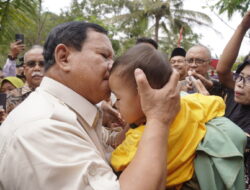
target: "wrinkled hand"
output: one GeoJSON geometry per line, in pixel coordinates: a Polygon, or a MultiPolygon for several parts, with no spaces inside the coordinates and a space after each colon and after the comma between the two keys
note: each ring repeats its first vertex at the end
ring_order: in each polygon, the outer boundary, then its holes
{"type": "Polygon", "coordinates": [[[17,58],[16,57],[24,50],[25,46],[24,44],[20,44],[20,42],[21,40],[14,42],[10,44],[10,53],[13,57],[17,58]]]}
{"type": "Polygon", "coordinates": [[[141,69],[136,69],[135,72],[135,76],[141,103],[142,109],[148,121],[151,119],[153,120],[157,120],[166,124],[170,124],[173,120],[179,111],[180,109],[180,101],[179,88],[177,88],[178,84],[179,76],[178,72],[174,70],[171,76],[169,81],[163,88],[159,89],[152,89],[149,84],[147,80],[145,75],[141,69]]]}
{"type": "Polygon", "coordinates": [[[240,26],[241,26],[246,30],[248,30],[250,27],[250,11],[248,11],[243,18],[241,23],[240,26]]]}
{"type": "Polygon", "coordinates": [[[125,122],[121,119],[120,113],[114,108],[112,106],[110,102],[104,101],[103,102],[101,105],[101,108],[103,112],[103,124],[104,126],[112,129],[112,128],[119,127],[123,127],[125,126],[125,122]]]}
{"type": "Polygon", "coordinates": [[[211,95],[209,93],[203,84],[200,80],[201,79],[197,79],[193,78],[193,84],[199,93],[200,93],[204,95],[211,95]]]}
{"type": "Polygon", "coordinates": [[[196,79],[200,79],[201,83],[202,82],[206,89],[209,89],[213,87],[213,82],[210,80],[201,75],[194,71],[190,71],[189,74],[190,74],[196,78],[196,79]]]}

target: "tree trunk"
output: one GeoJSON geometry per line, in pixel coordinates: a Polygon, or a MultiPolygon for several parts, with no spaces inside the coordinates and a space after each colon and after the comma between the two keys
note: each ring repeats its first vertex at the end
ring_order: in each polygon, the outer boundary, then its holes
{"type": "Polygon", "coordinates": [[[158,39],[159,27],[160,17],[156,16],[155,19],[156,17],[155,22],[155,40],[158,44],[158,39]]]}

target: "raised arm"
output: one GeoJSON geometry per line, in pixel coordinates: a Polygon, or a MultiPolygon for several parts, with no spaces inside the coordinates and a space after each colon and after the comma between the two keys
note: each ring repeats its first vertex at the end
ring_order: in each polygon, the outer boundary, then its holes
{"type": "Polygon", "coordinates": [[[166,172],[166,166],[167,144],[169,127],[178,112],[180,108],[180,102],[179,91],[176,87],[178,82],[179,76],[176,71],[172,75],[169,82],[161,89],[152,89],[149,85],[143,72],[139,68],[135,72],[142,108],[147,118],[146,127],[141,140],[136,154],[133,160],[125,170],[124,170],[119,179],[122,190],[136,190],[140,189],[147,190],[159,190],[165,188],[166,172]]]}
{"type": "Polygon", "coordinates": [[[225,86],[232,89],[234,88],[233,73],[232,75],[231,69],[238,55],[239,50],[243,39],[245,34],[250,27],[250,11],[248,11],[246,15],[243,18],[241,22],[238,26],[232,37],[224,49],[217,66],[216,70],[218,74],[220,82],[225,86]]]}
{"type": "Polygon", "coordinates": [[[3,68],[4,77],[11,76],[16,76],[16,60],[19,54],[24,50],[25,46],[24,44],[19,44],[19,41],[17,41],[10,44],[10,51],[8,55],[8,57],[5,64],[3,68]]]}

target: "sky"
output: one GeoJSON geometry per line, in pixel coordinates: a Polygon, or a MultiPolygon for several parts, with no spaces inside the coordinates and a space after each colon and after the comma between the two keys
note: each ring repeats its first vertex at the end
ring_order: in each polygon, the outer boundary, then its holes
{"type": "MultiPolygon", "coordinates": [[[[184,0],[184,8],[186,9],[198,11],[205,13],[210,16],[213,22],[212,27],[216,29],[219,32],[216,32],[212,29],[207,27],[201,26],[193,26],[193,30],[197,33],[202,35],[200,43],[208,47],[211,51],[213,57],[219,57],[227,43],[230,39],[238,25],[241,21],[242,17],[241,18],[240,14],[235,13],[229,21],[226,14],[219,15],[220,19],[209,9],[203,7],[207,4],[208,0],[184,0]]],[[[61,9],[66,9],[70,7],[71,0],[43,0],[43,9],[59,14],[61,9]]],[[[238,56],[244,56],[249,53],[250,42],[250,38],[245,37],[242,43],[240,51],[238,56]]]]}

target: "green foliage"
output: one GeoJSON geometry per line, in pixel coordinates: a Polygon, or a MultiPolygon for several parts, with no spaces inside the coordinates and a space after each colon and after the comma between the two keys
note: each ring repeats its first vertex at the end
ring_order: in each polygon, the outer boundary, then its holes
{"type": "Polygon", "coordinates": [[[231,18],[234,12],[239,12],[243,16],[249,8],[250,2],[249,0],[219,0],[219,1],[210,7],[213,9],[218,9],[220,14],[226,12],[229,18],[231,18]]]}
{"type": "Polygon", "coordinates": [[[1,51],[0,58],[0,66],[4,63],[6,59],[6,55],[8,51],[10,42],[14,41],[14,37],[15,33],[23,33],[27,30],[27,26],[34,26],[35,21],[34,21],[33,17],[37,9],[38,1],[39,0],[4,0],[6,1],[1,1],[0,6],[0,53],[1,51]]]}
{"type": "MultiPolygon", "coordinates": [[[[117,11],[111,16],[102,12],[101,16],[104,18],[105,23],[114,25],[118,29],[120,33],[126,34],[126,38],[130,39],[128,44],[132,41],[131,38],[135,40],[137,37],[145,36],[153,38],[159,42],[161,48],[167,51],[173,47],[176,47],[179,35],[180,28],[184,28],[182,46],[189,47],[198,41],[199,35],[193,33],[191,27],[195,24],[208,26],[209,27],[211,23],[211,19],[206,15],[200,12],[192,11],[183,9],[183,1],[179,0],[145,0],[141,1],[133,0],[126,1],[122,0],[117,0],[114,5],[111,2],[113,1],[108,1],[109,3],[100,5],[103,9],[107,9],[112,10],[112,6],[117,11]]],[[[94,0],[94,2],[99,2],[98,0],[94,0]]]]}
{"type": "Polygon", "coordinates": [[[14,37],[15,33],[23,33],[25,36],[26,49],[35,44],[39,44],[43,45],[50,30],[58,24],[75,20],[83,20],[96,23],[106,28],[109,32],[109,36],[117,56],[122,54],[125,50],[134,45],[137,38],[144,36],[154,38],[159,42],[160,48],[169,53],[175,46],[176,48],[180,29],[183,28],[183,37],[181,46],[187,49],[193,44],[198,42],[200,36],[192,31],[192,26],[195,24],[208,26],[211,22],[210,18],[206,15],[202,13],[183,9],[183,0],[144,0],[140,1],[136,0],[72,0],[70,7],[66,10],[62,10],[59,15],[46,11],[44,12],[42,8],[42,0],[2,0],[0,3],[0,66],[5,62],[7,53],[9,49],[10,42],[14,41],[14,37]]]}
{"type": "MultiPolygon", "coordinates": [[[[169,55],[171,54],[172,50],[178,46],[179,34],[180,33],[176,32],[171,35],[167,35],[167,36],[162,38],[159,42],[161,49],[162,49],[169,55]]],[[[188,28],[185,28],[184,26],[183,33],[185,33],[185,37],[182,40],[180,46],[186,50],[187,50],[191,47],[199,42],[198,39],[201,37],[197,34],[193,33],[193,31],[188,28]]]]}

